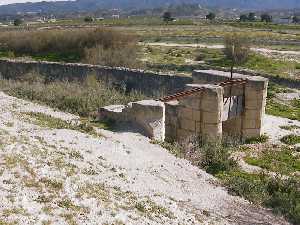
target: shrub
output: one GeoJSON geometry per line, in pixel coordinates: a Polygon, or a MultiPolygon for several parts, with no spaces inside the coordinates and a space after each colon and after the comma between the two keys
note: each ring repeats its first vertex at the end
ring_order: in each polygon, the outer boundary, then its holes
{"type": "Polygon", "coordinates": [[[269,140],[269,136],[265,135],[262,135],[258,137],[249,138],[245,140],[245,143],[248,144],[254,144],[261,143],[265,143],[269,140]]]}
{"type": "Polygon", "coordinates": [[[198,146],[200,147],[196,150],[199,154],[200,161],[199,162],[199,166],[203,168],[209,173],[215,175],[222,172],[227,171],[229,171],[237,167],[237,164],[235,160],[230,157],[230,154],[232,149],[229,147],[225,146],[221,144],[214,144],[210,143],[203,146],[198,146]]]}
{"type": "Polygon", "coordinates": [[[57,80],[50,82],[43,82],[43,77],[37,74],[33,75],[31,73],[29,80],[18,81],[14,80],[0,80],[0,88],[5,88],[6,92],[14,96],[27,99],[33,101],[37,101],[48,105],[55,108],[82,116],[88,116],[89,112],[97,111],[99,107],[102,107],[106,105],[117,104],[126,104],[126,103],[145,98],[145,97],[137,93],[130,93],[126,94],[125,91],[118,91],[113,88],[106,87],[103,83],[97,80],[95,76],[92,75],[88,76],[84,82],[74,81],[71,82],[67,81],[61,81],[57,80]]]}
{"type": "Polygon", "coordinates": [[[300,143],[300,136],[291,134],[292,135],[283,136],[285,137],[281,138],[281,142],[282,142],[288,145],[295,145],[299,143],[300,143]]]}
{"type": "Polygon", "coordinates": [[[94,18],[90,16],[86,16],[84,19],[84,22],[93,22],[94,20],[94,18]]]}
{"type": "Polygon", "coordinates": [[[136,63],[137,40],[134,36],[111,29],[105,28],[100,28],[96,29],[61,30],[26,31],[19,32],[17,31],[1,32],[0,37],[1,51],[11,51],[17,55],[21,55],[25,54],[30,55],[66,55],[73,56],[70,58],[78,58],[84,62],[92,62],[96,64],[104,64],[108,62],[112,65],[123,66],[130,66],[136,63]],[[107,57],[111,57],[108,61],[107,57]]]}
{"type": "Polygon", "coordinates": [[[13,23],[14,23],[14,26],[19,26],[24,22],[20,19],[15,19],[13,23]]]}
{"type": "Polygon", "coordinates": [[[273,209],[274,212],[280,214],[285,215],[293,224],[298,224],[300,220],[300,194],[299,190],[300,186],[299,179],[293,177],[286,179],[282,179],[278,177],[271,178],[264,174],[257,175],[253,174],[248,174],[244,172],[236,171],[232,171],[231,173],[223,174],[219,176],[224,180],[230,191],[240,196],[244,197],[252,202],[262,204],[273,209]]]}

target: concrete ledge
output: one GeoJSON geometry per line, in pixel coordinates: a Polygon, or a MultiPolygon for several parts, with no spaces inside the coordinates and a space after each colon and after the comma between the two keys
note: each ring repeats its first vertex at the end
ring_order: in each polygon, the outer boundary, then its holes
{"type": "Polygon", "coordinates": [[[123,105],[113,105],[104,107],[99,109],[99,120],[113,120],[117,122],[126,122],[130,123],[134,126],[137,126],[142,129],[143,133],[147,136],[156,140],[164,141],[165,137],[165,107],[163,102],[152,100],[145,100],[143,101],[129,103],[127,106],[123,105]]]}

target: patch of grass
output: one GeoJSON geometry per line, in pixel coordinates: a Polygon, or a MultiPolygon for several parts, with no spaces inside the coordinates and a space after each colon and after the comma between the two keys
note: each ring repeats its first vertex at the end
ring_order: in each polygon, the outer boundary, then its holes
{"type": "Polygon", "coordinates": [[[295,155],[293,151],[287,148],[283,148],[279,150],[276,150],[268,148],[260,153],[256,156],[254,157],[248,156],[244,159],[248,164],[260,167],[269,171],[270,171],[286,175],[290,175],[295,172],[300,171],[300,157],[296,155],[295,155]]]}
{"type": "Polygon", "coordinates": [[[35,101],[39,103],[44,103],[54,108],[84,117],[88,117],[89,113],[97,111],[101,107],[114,104],[124,104],[147,98],[139,93],[126,93],[125,90],[119,90],[109,87],[98,81],[94,75],[90,75],[83,81],[71,81],[73,82],[56,80],[52,82],[44,82],[45,78],[34,72],[29,76],[22,77],[22,80],[10,80],[0,79],[0,89],[5,89],[5,92],[13,96],[31,101],[35,101]]]}
{"type": "Polygon", "coordinates": [[[96,29],[70,30],[36,30],[18,32],[20,31],[9,31],[0,33],[0,50],[5,53],[13,52],[13,55],[17,56],[31,56],[35,59],[42,60],[77,62],[79,61],[110,66],[117,66],[134,67],[137,60],[136,53],[138,49],[136,37],[128,33],[118,31],[114,29],[101,27],[96,29]]]}
{"type": "Polygon", "coordinates": [[[281,178],[271,178],[263,174],[249,174],[245,172],[237,171],[231,171],[217,175],[221,179],[222,179],[231,192],[243,197],[255,203],[264,205],[271,208],[276,213],[284,215],[293,223],[297,225],[300,220],[300,193],[299,189],[300,185],[298,178],[290,178],[286,180],[282,180],[281,178]]]}
{"type": "Polygon", "coordinates": [[[262,135],[258,137],[249,138],[245,140],[245,144],[252,144],[265,143],[269,140],[269,136],[266,135],[262,135]]]}
{"type": "Polygon", "coordinates": [[[184,157],[184,150],[182,146],[176,142],[172,143],[167,142],[155,141],[151,141],[152,144],[157,144],[166,149],[171,153],[177,157],[182,158],[184,157]]]}
{"type": "Polygon", "coordinates": [[[70,122],[62,120],[63,119],[56,118],[46,114],[38,112],[39,113],[32,112],[28,112],[30,113],[24,113],[24,114],[29,116],[35,120],[36,125],[53,129],[65,129],[76,130],[85,133],[95,136],[99,136],[98,135],[92,126],[86,123],[83,123],[77,124],[71,121],[70,122]]]}
{"type": "Polygon", "coordinates": [[[136,209],[147,217],[151,217],[150,218],[153,216],[155,217],[159,216],[163,216],[171,218],[174,217],[166,208],[158,205],[152,201],[151,202],[148,198],[147,200],[137,202],[135,205],[135,207],[136,209]]]}
{"type": "Polygon", "coordinates": [[[287,118],[292,120],[296,120],[300,121],[300,107],[294,107],[293,105],[289,105],[283,104],[277,102],[272,99],[273,100],[269,100],[266,107],[266,112],[267,114],[282,117],[287,118]]]}
{"type": "Polygon", "coordinates": [[[40,182],[44,184],[46,187],[52,190],[58,191],[62,190],[63,187],[63,183],[60,181],[52,179],[44,178],[42,178],[41,180],[40,178],[40,182]]]}
{"type": "Polygon", "coordinates": [[[237,170],[231,170],[233,171],[222,172],[224,173],[220,173],[216,176],[219,178],[229,187],[229,191],[234,194],[244,197],[247,199],[251,200],[251,202],[262,204],[265,198],[267,197],[266,184],[264,181],[264,176],[262,175],[255,174],[251,174],[237,170]]]}
{"type": "Polygon", "coordinates": [[[300,129],[300,126],[294,125],[287,125],[285,126],[280,126],[280,128],[286,130],[290,131],[298,129],[300,129]]]}
{"type": "Polygon", "coordinates": [[[280,141],[283,143],[287,144],[288,145],[295,145],[300,143],[300,136],[291,134],[291,135],[284,136],[280,141]]]}
{"type": "Polygon", "coordinates": [[[269,82],[268,89],[268,99],[270,99],[274,98],[276,94],[281,93],[291,93],[295,92],[294,90],[280,85],[276,84],[272,82],[269,82]]]}

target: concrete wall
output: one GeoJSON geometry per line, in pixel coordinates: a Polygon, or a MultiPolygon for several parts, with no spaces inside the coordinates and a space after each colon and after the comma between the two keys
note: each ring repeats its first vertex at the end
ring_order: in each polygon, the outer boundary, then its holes
{"type": "MultiPolygon", "coordinates": [[[[241,115],[235,118],[228,118],[228,120],[223,120],[223,129],[228,135],[241,136],[243,139],[260,136],[262,134],[263,120],[265,113],[266,101],[267,95],[268,79],[263,77],[257,76],[247,76],[240,74],[234,73],[233,78],[247,78],[248,82],[244,85],[229,87],[224,87],[224,97],[236,96],[243,98],[243,111],[241,115]]],[[[209,70],[199,70],[193,72],[193,77],[194,83],[218,83],[230,79],[230,73],[221,71],[209,70]]]]}
{"type": "Polygon", "coordinates": [[[181,141],[192,136],[200,136],[206,140],[218,140],[222,138],[222,122],[223,100],[223,96],[224,92],[222,87],[215,85],[202,85],[193,84],[187,85],[187,89],[198,88],[205,88],[202,92],[179,99],[179,101],[167,102],[165,108],[165,132],[166,140],[171,141],[181,141]]]}
{"type": "Polygon", "coordinates": [[[98,116],[99,121],[112,120],[116,123],[117,129],[125,122],[127,128],[136,128],[141,133],[147,136],[156,140],[163,141],[165,140],[165,106],[163,102],[152,100],[142,100],[144,101],[133,102],[126,105],[113,105],[105,107],[99,109],[98,116]]]}
{"type": "Polygon", "coordinates": [[[192,78],[184,76],[174,76],[166,74],[160,74],[138,70],[131,70],[124,68],[113,68],[93,65],[69,63],[42,62],[30,61],[0,60],[0,75],[6,78],[16,78],[30,72],[36,71],[50,80],[57,79],[83,79],[90,74],[96,74],[99,79],[111,86],[124,89],[127,91],[138,91],[149,96],[162,96],[184,90],[185,84],[192,83],[192,78]]]}

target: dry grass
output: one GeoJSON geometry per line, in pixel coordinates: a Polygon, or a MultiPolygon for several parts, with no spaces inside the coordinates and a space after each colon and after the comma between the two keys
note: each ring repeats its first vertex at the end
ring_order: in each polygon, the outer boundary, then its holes
{"type": "Polygon", "coordinates": [[[71,81],[73,82],[65,81],[55,81],[48,83],[44,82],[42,77],[38,74],[34,73],[29,75],[27,80],[25,75],[22,81],[16,80],[0,80],[0,89],[4,89],[9,94],[21,98],[46,104],[52,107],[68,112],[82,116],[88,116],[90,112],[97,111],[101,107],[113,104],[124,104],[145,98],[143,96],[137,93],[130,93],[128,94],[122,91],[118,91],[112,88],[107,87],[101,82],[97,80],[95,76],[91,75],[83,82],[71,81]]]}
{"type": "Polygon", "coordinates": [[[67,55],[85,62],[110,66],[123,66],[132,67],[136,64],[137,41],[136,37],[130,34],[115,30],[106,28],[100,28],[96,29],[64,30],[23,31],[18,31],[0,32],[0,50],[9,52],[13,55],[40,55],[38,56],[55,54],[67,56],[67,55]]]}

